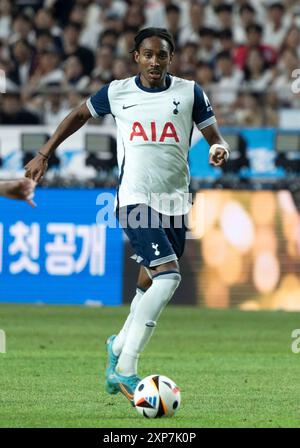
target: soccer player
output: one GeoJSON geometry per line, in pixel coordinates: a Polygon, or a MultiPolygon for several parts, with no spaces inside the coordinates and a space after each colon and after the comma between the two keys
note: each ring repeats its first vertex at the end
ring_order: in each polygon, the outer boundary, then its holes
{"type": "Polygon", "coordinates": [[[83,104],[70,113],[62,122],[48,142],[43,146],[35,158],[26,165],[27,176],[37,181],[42,177],[47,167],[47,160],[59,144],[83,125],[89,118],[112,114],[116,120],[117,130],[117,147],[120,175],[116,201],[116,214],[135,251],[135,260],[141,265],[137,282],[136,294],[132,301],[129,314],[123,327],[117,335],[110,336],[107,341],[108,363],[106,371],[106,390],[112,394],[122,392],[132,403],[134,391],[140,379],[137,373],[138,359],[154,331],[160,314],[173,295],[181,280],[178,260],[183,253],[186,229],[184,219],[189,210],[189,172],[187,159],[194,122],[210,145],[209,160],[213,166],[223,166],[229,154],[229,147],[220,134],[212,108],[206,95],[198,84],[173,76],[169,72],[175,48],[172,35],[164,28],[146,28],[138,33],[135,38],[134,57],[139,69],[138,75],[124,80],[116,80],[103,87],[83,104]]]}
{"type": "Polygon", "coordinates": [[[33,207],[37,205],[33,202],[34,190],[37,183],[27,178],[23,179],[4,181],[0,181],[0,195],[12,199],[23,200],[33,207]]]}

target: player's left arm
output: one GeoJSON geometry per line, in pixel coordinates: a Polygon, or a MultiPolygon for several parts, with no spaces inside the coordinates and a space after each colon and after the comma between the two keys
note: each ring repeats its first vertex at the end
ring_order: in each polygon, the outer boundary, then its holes
{"type": "Polygon", "coordinates": [[[230,149],[228,144],[223,138],[219,130],[217,123],[214,123],[200,130],[208,143],[210,147],[209,154],[209,163],[215,167],[219,167],[223,166],[226,162],[228,158],[230,153],[230,149]]]}

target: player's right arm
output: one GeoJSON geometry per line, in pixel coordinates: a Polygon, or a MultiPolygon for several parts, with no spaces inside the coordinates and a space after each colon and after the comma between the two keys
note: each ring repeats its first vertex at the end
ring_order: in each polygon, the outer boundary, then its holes
{"type": "Polygon", "coordinates": [[[39,151],[37,155],[24,167],[26,171],[25,176],[37,182],[42,178],[46,171],[48,166],[48,160],[58,146],[67,138],[83,126],[92,116],[85,102],[83,104],[74,109],[59,125],[54,133],[51,137],[39,151]]]}

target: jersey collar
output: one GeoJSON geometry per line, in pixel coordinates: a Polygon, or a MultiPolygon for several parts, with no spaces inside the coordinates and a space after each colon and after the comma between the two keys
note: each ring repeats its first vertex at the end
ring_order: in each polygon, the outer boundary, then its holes
{"type": "Polygon", "coordinates": [[[161,92],[166,90],[170,87],[171,83],[171,77],[168,73],[166,76],[166,87],[156,88],[148,88],[143,86],[140,79],[140,75],[138,74],[135,78],[135,82],[138,88],[146,92],[152,93],[156,93],[161,92]]]}

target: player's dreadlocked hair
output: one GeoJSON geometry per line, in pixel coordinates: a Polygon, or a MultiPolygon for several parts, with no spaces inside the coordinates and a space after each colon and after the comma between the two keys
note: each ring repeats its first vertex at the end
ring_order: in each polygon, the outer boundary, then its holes
{"type": "Polygon", "coordinates": [[[143,40],[150,37],[157,36],[167,41],[169,44],[171,52],[174,52],[175,48],[175,46],[174,39],[172,35],[167,29],[163,28],[150,27],[148,28],[143,29],[134,37],[135,43],[135,47],[129,52],[132,53],[135,51],[139,51],[139,48],[143,40]]]}

